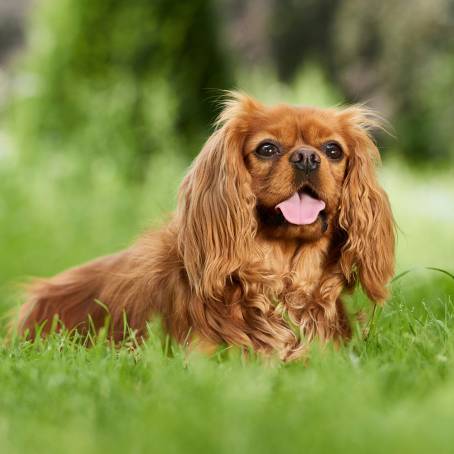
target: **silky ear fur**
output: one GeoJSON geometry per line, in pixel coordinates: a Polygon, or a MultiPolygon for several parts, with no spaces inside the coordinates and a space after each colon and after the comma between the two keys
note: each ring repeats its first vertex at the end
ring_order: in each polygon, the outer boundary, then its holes
{"type": "Polygon", "coordinates": [[[348,132],[351,139],[351,152],[342,191],[339,218],[339,225],[346,233],[347,239],[341,251],[341,268],[349,284],[358,278],[364,291],[372,301],[379,304],[384,302],[389,294],[387,286],[394,273],[395,252],[395,226],[388,197],[378,182],[375,170],[376,164],[380,162],[380,157],[378,149],[369,135],[369,130],[374,127],[379,126],[379,119],[368,110],[360,107],[352,107],[343,112],[343,119],[350,123],[348,132]]]}
{"type": "Polygon", "coordinates": [[[259,111],[261,106],[253,99],[239,93],[231,93],[218,120],[216,130],[206,143],[180,187],[176,219],[180,229],[178,233],[178,247],[183,260],[187,276],[191,287],[201,299],[221,299],[228,279],[232,279],[232,274],[247,268],[253,257],[258,257],[254,240],[257,228],[254,214],[255,206],[255,197],[251,190],[250,177],[243,160],[242,150],[250,116],[259,111]]]}

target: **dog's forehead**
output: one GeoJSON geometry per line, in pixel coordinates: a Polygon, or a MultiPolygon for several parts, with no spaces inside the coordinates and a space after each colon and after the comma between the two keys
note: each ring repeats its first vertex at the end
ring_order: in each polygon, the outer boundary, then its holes
{"type": "Polygon", "coordinates": [[[335,112],[331,110],[309,107],[278,106],[267,113],[263,127],[271,134],[277,138],[287,141],[294,142],[301,140],[308,143],[315,142],[322,139],[329,138],[342,132],[341,131],[339,120],[335,112]]]}

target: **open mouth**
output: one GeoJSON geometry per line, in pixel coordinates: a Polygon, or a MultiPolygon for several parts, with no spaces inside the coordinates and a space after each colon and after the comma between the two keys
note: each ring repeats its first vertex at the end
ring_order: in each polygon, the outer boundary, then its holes
{"type": "Polygon", "coordinates": [[[316,191],[309,185],[305,184],[296,192],[290,197],[277,205],[275,208],[280,211],[286,220],[288,222],[295,225],[308,225],[314,223],[325,208],[326,205],[324,201],[320,199],[316,191]]]}
{"type": "Polygon", "coordinates": [[[300,196],[304,194],[306,194],[311,197],[315,199],[320,200],[320,197],[313,187],[307,184],[304,184],[297,192],[300,196]]]}

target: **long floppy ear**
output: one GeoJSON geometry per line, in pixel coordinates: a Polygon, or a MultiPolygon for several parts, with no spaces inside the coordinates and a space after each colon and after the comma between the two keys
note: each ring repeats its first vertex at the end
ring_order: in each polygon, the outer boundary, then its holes
{"type": "Polygon", "coordinates": [[[379,185],[375,172],[375,165],[380,162],[380,156],[377,148],[368,133],[370,129],[380,125],[376,115],[366,109],[359,107],[352,107],[340,113],[345,121],[349,122],[348,133],[351,138],[351,151],[342,192],[339,220],[339,225],[347,233],[347,239],[341,251],[341,266],[344,274],[350,284],[357,276],[363,289],[370,299],[377,303],[383,303],[388,296],[387,285],[394,273],[395,226],[388,198],[384,191],[379,185]]]}
{"type": "Polygon", "coordinates": [[[217,122],[217,129],[208,140],[186,176],[180,188],[177,212],[178,245],[191,286],[201,298],[217,299],[222,297],[226,282],[234,272],[244,268],[254,255],[256,224],[254,213],[255,199],[250,186],[250,176],[245,166],[242,154],[243,143],[248,130],[248,119],[262,107],[253,99],[238,93],[231,93],[217,122]]]}

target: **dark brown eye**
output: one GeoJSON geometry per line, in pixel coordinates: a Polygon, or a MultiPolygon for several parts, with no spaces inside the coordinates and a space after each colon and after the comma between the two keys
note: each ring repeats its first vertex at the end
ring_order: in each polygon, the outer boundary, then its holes
{"type": "Polygon", "coordinates": [[[343,154],[342,148],[341,148],[339,144],[335,142],[329,142],[323,145],[323,149],[328,158],[334,160],[338,160],[342,158],[343,154]]]}
{"type": "Polygon", "coordinates": [[[278,154],[279,153],[279,149],[276,145],[272,143],[267,142],[259,145],[255,151],[256,155],[257,155],[262,158],[271,158],[278,154]]]}

